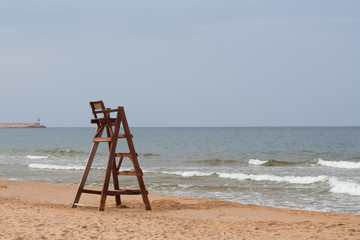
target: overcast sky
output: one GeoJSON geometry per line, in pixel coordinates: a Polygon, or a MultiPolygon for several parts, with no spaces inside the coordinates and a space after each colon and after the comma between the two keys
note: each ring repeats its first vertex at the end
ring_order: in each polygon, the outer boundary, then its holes
{"type": "Polygon", "coordinates": [[[0,4],[0,99],[1,103],[0,122],[35,122],[39,117],[42,124],[52,127],[90,126],[91,114],[88,101],[102,99],[108,107],[125,106],[130,126],[317,126],[360,125],[360,1],[305,0],[243,1],[239,0],[141,1],[94,1],[2,0],[0,4]]]}

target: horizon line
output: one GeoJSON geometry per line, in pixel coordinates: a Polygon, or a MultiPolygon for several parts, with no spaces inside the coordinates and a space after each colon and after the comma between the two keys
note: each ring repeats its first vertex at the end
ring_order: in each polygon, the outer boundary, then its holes
{"type": "MultiPolygon", "coordinates": [[[[268,125],[270,126],[264,125],[255,125],[253,126],[130,126],[130,128],[313,128],[320,127],[318,128],[325,127],[360,127],[360,125],[288,125],[290,126],[284,125],[273,125],[275,126],[268,125]]],[[[93,126],[89,125],[91,126],[45,126],[48,128],[92,128],[93,126]]]]}

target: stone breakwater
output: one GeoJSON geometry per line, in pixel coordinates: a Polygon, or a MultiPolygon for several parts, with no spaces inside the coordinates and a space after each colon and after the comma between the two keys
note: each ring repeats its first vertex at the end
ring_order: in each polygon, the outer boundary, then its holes
{"type": "Polygon", "coordinates": [[[46,128],[46,126],[42,125],[41,125],[38,123],[0,123],[0,128],[46,128]]]}

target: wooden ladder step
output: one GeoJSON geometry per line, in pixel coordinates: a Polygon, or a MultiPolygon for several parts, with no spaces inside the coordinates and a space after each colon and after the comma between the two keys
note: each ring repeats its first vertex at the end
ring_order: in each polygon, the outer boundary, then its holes
{"type": "MultiPolygon", "coordinates": [[[[115,153],[115,157],[128,157],[128,158],[132,157],[131,153],[127,152],[117,152],[119,153],[115,153]]],[[[135,152],[136,158],[138,156],[137,152],[136,154],[135,152]]]]}
{"type": "MultiPolygon", "coordinates": [[[[141,191],[137,189],[121,189],[119,190],[109,190],[107,193],[107,195],[112,195],[110,196],[119,195],[137,195],[141,194],[141,191]]],[[[82,193],[95,194],[101,195],[101,192],[103,191],[99,190],[84,189],[83,188],[82,193]]],[[[147,190],[146,193],[147,194],[148,194],[147,190]]]]}
{"type": "Polygon", "coordinates": [[[94,139],[93,137],[93,142],[111,142],[112,140],[112,138],[110,137],[103,138],[101,137],[95,137],[94,139]]]}
{"type": "Polygon", "coordinates": [[[123,189],[119,190],[112,190],[108,192],[108,195],[137,195],[141,194],[141,191],[137,189],[123,189]]]}
{"type": "Polygon", "coordinates": [[[95,194],[101,194],[101,191],[99,190],[86,189],[82,189],[82,193],[95,194]]]}

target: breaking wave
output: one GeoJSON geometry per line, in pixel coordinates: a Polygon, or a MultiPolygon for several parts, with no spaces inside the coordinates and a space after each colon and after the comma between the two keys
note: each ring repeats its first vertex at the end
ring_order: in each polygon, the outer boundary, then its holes
{"type": "Polygon", "coordinates": [[[349,181],[340,180],[336,177],[323,175],[315,176],[288,176],[266,175],[262,175],[239,173],[221,173],[211,172],[189,171],[161,171],[162,174],[178,175],[186,178],[191,177],[203,177],[216,176],[220,178],[224,178],[242,181],[250,180],[251,181],[267,181],[272,182],[294,184],[301,185],[322,184],[323,186],[327,186],[329,192],[341,194],[347,194],[356,196],[360,196],[360,184],[355,182],[349,181]]]}
{"type": "MultiPolygon", "coordinates": [[[[73,165],[65,165],[51,164],[47,164],[31,163],[33,164],[28,164],[28,167],[34,169],[41,169],[58,170],[84,170],[85,168],[85,166],[73,165]]],[[[99,167],[95,168],[91,168],[93,169],[97,169],[102,170],[100,169],[105,169],[105,167],[99,167]]]]}
{"type": "Polygon", "coordinates": [[[29,168],[40,169],[44,169],[61,170],[83,170],[84,168],[84,166],[78,166],[74,165],[74,166],[63,165],[47,164],[43,164],[33,163],[28,165],[29,168]]]}
{"type": "Polygon", "coordinates": [[[355,169],[360,169],[360,162],[341,161],[332,161],[324,160],[320,158],[319,158],[315,161],[316,165],[317,165],[336,168],[355,169]]]}
{"type": "Polygon", "coordinates": [[[294,162],[280,161],[272,159],[268,160],[252,159],[251,158],[248,162],[249,165],[260,166],[289,166],[300,165],[304,165],[308,163],[309,162],[294,162]]]}
{"type": "Polygon", "coordinates": [[[324,175],[316,176],[317,177],[309,176],[287,176],[265,175],[260,175],[240,173],[222,173],[212,172],[190,171],[161,171],[162,174],[176,175],[184,177],[198,177],[217,176],[220,178],[225,178],[237,180],[244,180],[263,181],[286,182],[292,184],[309,184],[320,183],[326,181],[329,177],[324,175]]]}
{"type": "Polygon", "coordinates": [[[338,180],[337,178],[333,177],[329,180],[330,188],[331,186],[330,192],[348,194],[356,196],[360,196],[360,184],[354,182],[338,180]]]}
{"type": "Polygon", "coordinates": [[[209,176],[214,174],[216,174],[212,172],[208,172],[192,171],[163,171],[160,173],[165,174],[172,175],[176,175],[184,177],[200,177],[209,176]]]}
{"type": "Polygon", "coordinates": [[[248,163],[250,165],[263,165],[267,163],[269,161],[265,160],[254,159],[250,159],[248,163]]]}
{"type": "Polygon", "coordinates": [[[328,177],[323,175],[314,177],[312,176],[287,176],[265,175],[245,174],[241,173],[219,173],[219,177],[221,178],[225,178],[241,180],[265,181],[284,182],[292,184],[309,184],[320,183],[325,181],[329,178],[328,177]]]}
{"type": "Polygon", "coordinates": [[[305,185],[314,184],[328,184],[330,187],[329,191],[333,193],[346,194],[357,196],[360,196],[360,184],[352,181],[348,181],[340,180],[335,177],[322,175],[318,176],[287,176],[265,175],[244,174],[240,173],[220,173],[218,177],[240,180],[266,181],[283,182],[293,184],[301,184],[305,185]]]}
{"type": "Polygon", "coordinates": [[[250,159],[248,162],[249,165],[258,166],[293,166],[297,165],[318,166],[332,167],[334,168],[355,169],[360,169],[360,162],[342,161],[334,161],[324,160],[320,158],[318,158],[313,160],[300,162],[292,162],[280,161],[271,159],[271,160],[250,159]]]}
{"type": "Polygon", "coordinates": [[[47,159],[52,157],[50,155],[46,156],[42,156],[32,155],[26,155],[27,160],[28,159],[33,159],[31,160],[38,159],[47,159]]]}

